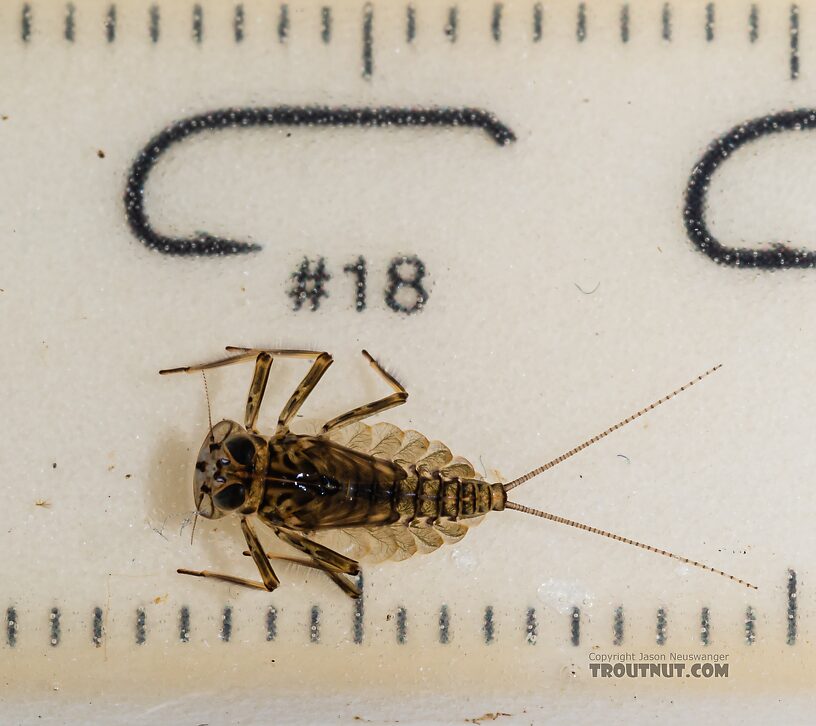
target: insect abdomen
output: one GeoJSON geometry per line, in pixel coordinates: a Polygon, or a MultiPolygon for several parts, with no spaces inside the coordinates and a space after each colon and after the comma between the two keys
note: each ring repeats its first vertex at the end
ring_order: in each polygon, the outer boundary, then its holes
{"type": "Polygon", "coordinates": [[[470,478],[446,477],[438,471],[412,467],[408,471],[408,477],[399,484],[400,489],[397,502],[397,511],[400,516],[399,523],[408,524],[416,520],[425,520],[431,523],[443,518],[455,521],[482,516],[491,511],[500,511],[504,509],[506,496],[500,484],[492,484],[482,480],[470,478]]]}

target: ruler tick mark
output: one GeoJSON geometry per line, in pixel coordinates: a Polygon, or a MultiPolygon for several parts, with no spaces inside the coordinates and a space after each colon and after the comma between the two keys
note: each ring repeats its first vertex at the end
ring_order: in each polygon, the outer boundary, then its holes
{"type": "Polygon", "coordinates": [[[158,42],[160,35],[160,11],[158,5],[155,4],[150,6],[149,11],[149,33],[151,42],[155,44],[158,42]]]}
{"type": "Polygon", "coordinates": [[[440,644],[449,644],[451,635],[450,630],[450,618],[448,606],[443,604],[440,609],[438,622],[439,638],[440,644]]]}
{"type": "Polygon", "coordinates": [[[613,624],[613,644],[617,646],[622,645],[624,634],[624,616],[623,607],[620,606],[615,609],[613,624]]]}
{"type": "Polygon", "coordinates": [[[622,43],[628,43],[630,35],[629,25],[630,21],[630,10],[628,4],[624,4],[621,8],[620,13],[620,35],[622,43]]]}
{"type": "Polygon", "coordinates": [[[667,618],[665,609],[661,607],[657,610],[656,627],[656,643],[661,646],[665,645],[667,636],[667,618]]]}
{"type": "Polygon", "coordinates": [[[536,612],[535,608],[529,607],[526,613],[526,642],[530,645],[536,645],[538,634],[538,626],[536,612]]]}
{"type": "Polygon", "coordinates": [[[790,23],[789,27],[790,43],[790,80],[796,80],[799,75],[799,10],[797,5],[793,4],[790,8],[790,23]]]}
{"type": "Polygon", "coordinates": [[[493,40],[497,43],[501,41],[501,29],[502,21],[503,3],[495,3],[492,10],[491,29],[493,40]]]}
{"type": "Polygon", "coordinates": [[[362,32],[362,74],[364,79],[369,80],[373,73],[373,6],[368,2],[364,7],[363,11],[362,32]]]}
{"type": "Polygon", "coordinates": [[[703,607],[701,611],[701,628],[700,632],[701,634],[701,642],[707,647],[710,643],[710,611],[708,607],[703,607]]]}
{"type": "Polygon", "coordinates": [[[50,643],[53,648],[59,645],[61,636],[60,612],[57,607],[53,607],[50,612],[50,643]]]}
{"type": "Polygon", "coordinates": [[[540,42],[543,34],[543,8],[541,2],[534,4],[533,11],[533,32],[532,34],[533,42],[540,42]]]}
{"type": "Polygon", "coordinates": [[[755,43],[759,36],[759,11],[756,4],[752,4],[750,9],[749,18],[749,40],[751,43],[755,43]]]}
{"type": "Polygon", "coordinates": [[[235,5],[233,23],[234,37],[235,43],[241,43],[244,39],[245,17],[245,13],[243,4],[235,5]]]}
{"type": "Polygon", "coordinates": [[[289,5],[284,3],[280,7],[279,17],[277,29],[278,37],[280,43],[285,43],[289,35],[289,5]]]}
{"type": "Polygon", "coordinates": [[[6,634],[7,644],[11,647],[15,647],[17,642],[18,624],[18,619],[16,610],[13,606],[7,608],[6,615],[6,634]]]}
{"type": "Polygon", "coordinates": [[[64,35],[66,42],[73,43],[75,39],[75,5],[69,2],[66,6],[65,20],[64,25],[64,35]]]}
{"type": "Polygon", "coordinates": [[[396,638],[398,644],[403,645],[406,643],[407,633],[407,610],[403,607],[398,607],[396,614],[396,638]]]}
{"type": "Polygon", "coordinates": [[[190,612],[188,606],[181,606],[179,613],[179,638],[180,642],[185,643],[189,642],[190,632],[190,612]]]}
{"type": "Polygon", "coordinates": [[[586,6],[583,2],[578,5],[577,13],[576,32],[576,37],[578,42],[581,43],[585,41],[587,32],[587,25],[586,6]]]}
{"type": "Polygon", "coordinates": [[[21,38],[23,42],[28,43],[31,37],[33,17],[32,16],[32,10],[29,3],[25,3],[22,7],[21,18],[21,38]]]}
{"type": "Polygon", "coordinates": [[[225,604],[222,614],[222,626],[219,638],[224,642],[229,642],[231,638],[233,624],[232,615],[233,611],[231,606],[225,604]]]}
{"type": "Polygon", "coordinates": [[[457,39],[458,29],[458,9],[455,5],[449,8],[448,15],[448,20],[443,31],[450,41],[450,42],[455,43],[457,39]]]}
{"type": "Polygon", "coordinates": [[[319,643],[320,639],[320,609],[317,605],[313,605],[310,612],[310,641],[313,643],[319,643]]]}
{"type": "Polygon", "coordinates": [[[103,610],[99,607],[95,607],[93,612],[92,629],[92,642],[94,646],[98,648],[102,646],[103,632],[103,610]]]}
{"type": "Polygon", "coordinates": [[[484,613],[484,617],[483,630],[485,643],[489,645],[494,641],[495,635],[495,629],[494,610],[492,606],[486,606],[484,613]]]}
{"type": "Polygon", "coordinates": [[[194,4],[192,11],[192,35],[194,42],[200,44],[203,39],[203,10],[201,4],[194,4]]]}
{"type": "Polygon", "coordinates": [[[269,642],[274,641],[277,635],[277,611],[274,606],[270,606],[267,611],[266,618],[266,641],[269,642]]]}
{"type": "Polygon", "coordinates": [[[713,3],[708,3],[705,8],[705,36],[707,42],[712,42],[714,38],[715,11],[715,7],[713,3]]]}
{"type": "Polygon", "coordinates": [[[662,31],[662,39],[670,43],[672,37],[671,8],[670,3],[665,3],[663,6],[661,15],[662,31]]]}
{"type": "Polygon", "coordinates": [[[570,640],[572,645],[577,647],[580,643],[580,609],[576,606],[574,606],[571,611],[570,616],[570,640]]]}
{"type": "Polygon", "coordinates": [[[793,570],[789,568],[787,582],[787,594],[788,598],[787,607],[787,632],[786,643],[791,646],[795,645],[797,636],[797,573],[793,570]]]}
{"type": "Polygon", "coordinates": [[[364,629],[364,609],[363,590],[364,582],[362,573],[359,573],[357,580],[357,585],[361,593],[360,597],[354,601],[353,634],[353,639],[354,643],[359,645],[363,643],[364,629]]]}
{"type": "Polygon", "coordinates": [[[136,612],[135,635],[135,641],[137,645],[144,645],[146,642],[146,613],[144,608],[138,608],[136,612]]]}
{"type": "Polygon", "coordinates": [[[321,39],[324,44],[329,44],[331,39],[332,23],[332,18],[331,7],[325,6],[321,8],[321,39]]]}
{"type": "Polygon", "coordinates": [[[409,44],[414,42],[416,35],[416,11],[412,4],[406,7],[406,40],[409,44]]]}
{"type": "Polygon", "coordinates": [[[745,640],[747,645],[752,645],[755,641],[756,636],[755,629],[755,613],[752,607],[748,606],[746,610],[745,619],[745,640]]]}
{"type": "Polygon", "coordinates": [[[105,26],[106,39],[108,43],[114,43],[116,36],[116,31],[117,11],[116,4],[109,5],[104,24],[105,26]]]}

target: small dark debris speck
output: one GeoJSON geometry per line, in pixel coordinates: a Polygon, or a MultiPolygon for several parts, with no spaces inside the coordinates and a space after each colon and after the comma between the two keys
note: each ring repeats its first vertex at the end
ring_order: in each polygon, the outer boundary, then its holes
{"type": "Polygon", "coordinates": [[[96,151],[97,155],[100,159],[105,158],[105,152],[101,149],[100,149],[96,151]]]}

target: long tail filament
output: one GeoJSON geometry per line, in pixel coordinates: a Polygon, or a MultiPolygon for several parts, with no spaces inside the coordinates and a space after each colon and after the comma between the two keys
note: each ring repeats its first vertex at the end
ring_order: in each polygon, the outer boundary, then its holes
{"type": "Polygon", "coordinates": [[[523,505],[509,501],[505,503],[506,508],[526,513],[596,534],[659,554],[725,577],[733,581],[752,589],[758,589],[755,585],[720,570],[699,562],[616,534],[523,505]]]}
{"type": "Polygon", "coordinates": [[[547,463],[510,482],[503,485],[506,493],[536,476],[550,469],[579,452],[604,438],[613,432],[638,418],[681,393],[715,371],[722,367],[720,363],[669,394],[615,424],[601,433],[596,435],[574,448],[559,456],[547,463]]]}

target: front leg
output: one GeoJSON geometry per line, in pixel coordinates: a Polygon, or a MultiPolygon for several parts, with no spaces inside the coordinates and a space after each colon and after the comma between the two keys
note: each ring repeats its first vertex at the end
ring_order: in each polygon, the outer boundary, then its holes
{"type": "Polygon", "coordinates": [[[216,579],[238,585],[271,591],[277,588],[280,583],[254,531],[246,518],[241,518],[241,527],[249,548],[249,553],[252,557],[261,575],[262,583],[230,575],[208,571],[195,571],[180,568],[176,571],[180,574],[216,579]]]}

